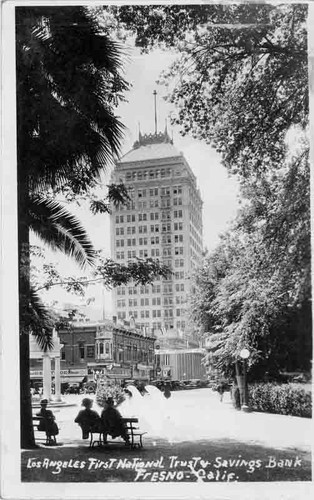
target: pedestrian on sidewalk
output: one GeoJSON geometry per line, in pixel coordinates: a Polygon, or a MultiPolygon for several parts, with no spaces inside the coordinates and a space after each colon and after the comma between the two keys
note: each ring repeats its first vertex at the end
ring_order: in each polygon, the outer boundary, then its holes
{"type": "Polygon", "coordinates": [[[218,385],[217,390],[218,393],[220,398],[220,402],[223,402],[223,400],[225,389],[225,384],[222,380],[218,385]]]}
{"type": "Polygon", "coordinates": [[[170,385],[168,381],[165,386],[164,392],[164,396],[167,400],[168,399],[171,397],[170,385]]]}
{"type": "Polygon", "coordinates": [[[85,409],[81,410],[78,414],[74,421],[79,424],[82,430],[82,438],[87,440],[90,432],[96,432],[100,430],[100,426],[101,420],[99,415],[96,411],[92,410],[93,402],[90,398],[84,398],[82,401],[82,405],[85,409]]]}

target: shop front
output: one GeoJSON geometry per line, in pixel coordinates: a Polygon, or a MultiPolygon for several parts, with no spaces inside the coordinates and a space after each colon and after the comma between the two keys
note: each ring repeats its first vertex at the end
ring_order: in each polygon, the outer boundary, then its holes
{"type": "MultiPolygon", "coordinates": [[[[60,374],[61,384],[66,384],[72,385],[76,384],[78,385],[82,382],[83,378],[87,376],[87,368],[82,368],[78,369],[61,369],[60,374]]],[[[43,370],[34,370],[30,369],[31,387],[42,387],[43,383],[43,370]]],[[[55,370],[51,370],[51,377],[53,382],[55,378],[55,370]]]]}

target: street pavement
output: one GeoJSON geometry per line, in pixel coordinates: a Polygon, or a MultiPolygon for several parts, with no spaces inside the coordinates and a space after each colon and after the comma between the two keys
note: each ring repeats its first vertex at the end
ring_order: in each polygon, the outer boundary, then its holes
{"type": "MultiPolygon", "coordinates": [[[[153,407],[151,403],[145,418],[145,412],[139,410],[141,429],[147,431],[146,440],[163,439],[171,443],[179,443],[187,441],[210,440],[231,440],[281,449],[296,449],[304,451],[310,451],[312,431],[312,420],[304,418],[253,412],[247,413],[235,410],[231,404],[229,392],[225,394],[224,401],[220,402],[218,394],[210,389],[205,388],[200,389],[172,392],[171,399],[162,401],[153,407]]],[[[81,439],[81,430],[74,420],[81,407],[82,395],[68,395],[63,398],[74,405],[68,407],[52,408],[60,430],[58,442],[66,446],[76,446],[85,442],[81,439]]],[[[101,409],[95,403],[93,408],[100,413],[101,409]]],[[[92,400],[96,397],[92,395],[92,400]]]]}

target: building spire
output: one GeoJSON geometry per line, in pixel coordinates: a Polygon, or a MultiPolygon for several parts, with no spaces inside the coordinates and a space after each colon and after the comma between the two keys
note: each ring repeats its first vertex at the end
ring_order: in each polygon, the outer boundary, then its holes
{"type": "Polygon", "coordinates": [[[156,90],[153,91],[154,99],[154,108],[155,114],[154,112],[155,116],[155,135],[157,135],[157,111],[156,98],[157,94],[156,90]]]}

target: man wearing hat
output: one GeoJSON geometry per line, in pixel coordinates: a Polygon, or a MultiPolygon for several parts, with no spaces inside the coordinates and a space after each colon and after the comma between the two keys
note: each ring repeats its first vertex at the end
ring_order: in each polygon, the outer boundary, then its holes
{"type": "Polygon", "coordinates": [[[40,422],[38,426],[38,431],[46,431],[47,440],[47,444],[56,444],[56,440],[55,436],[58,435],[59,431],[58,427],[55,421],[55,417],[52,411],[47,409],[48,401],[47,399],[43,399],[40,404],[42,409],[35,416],[41,417],[40,422]]]}

